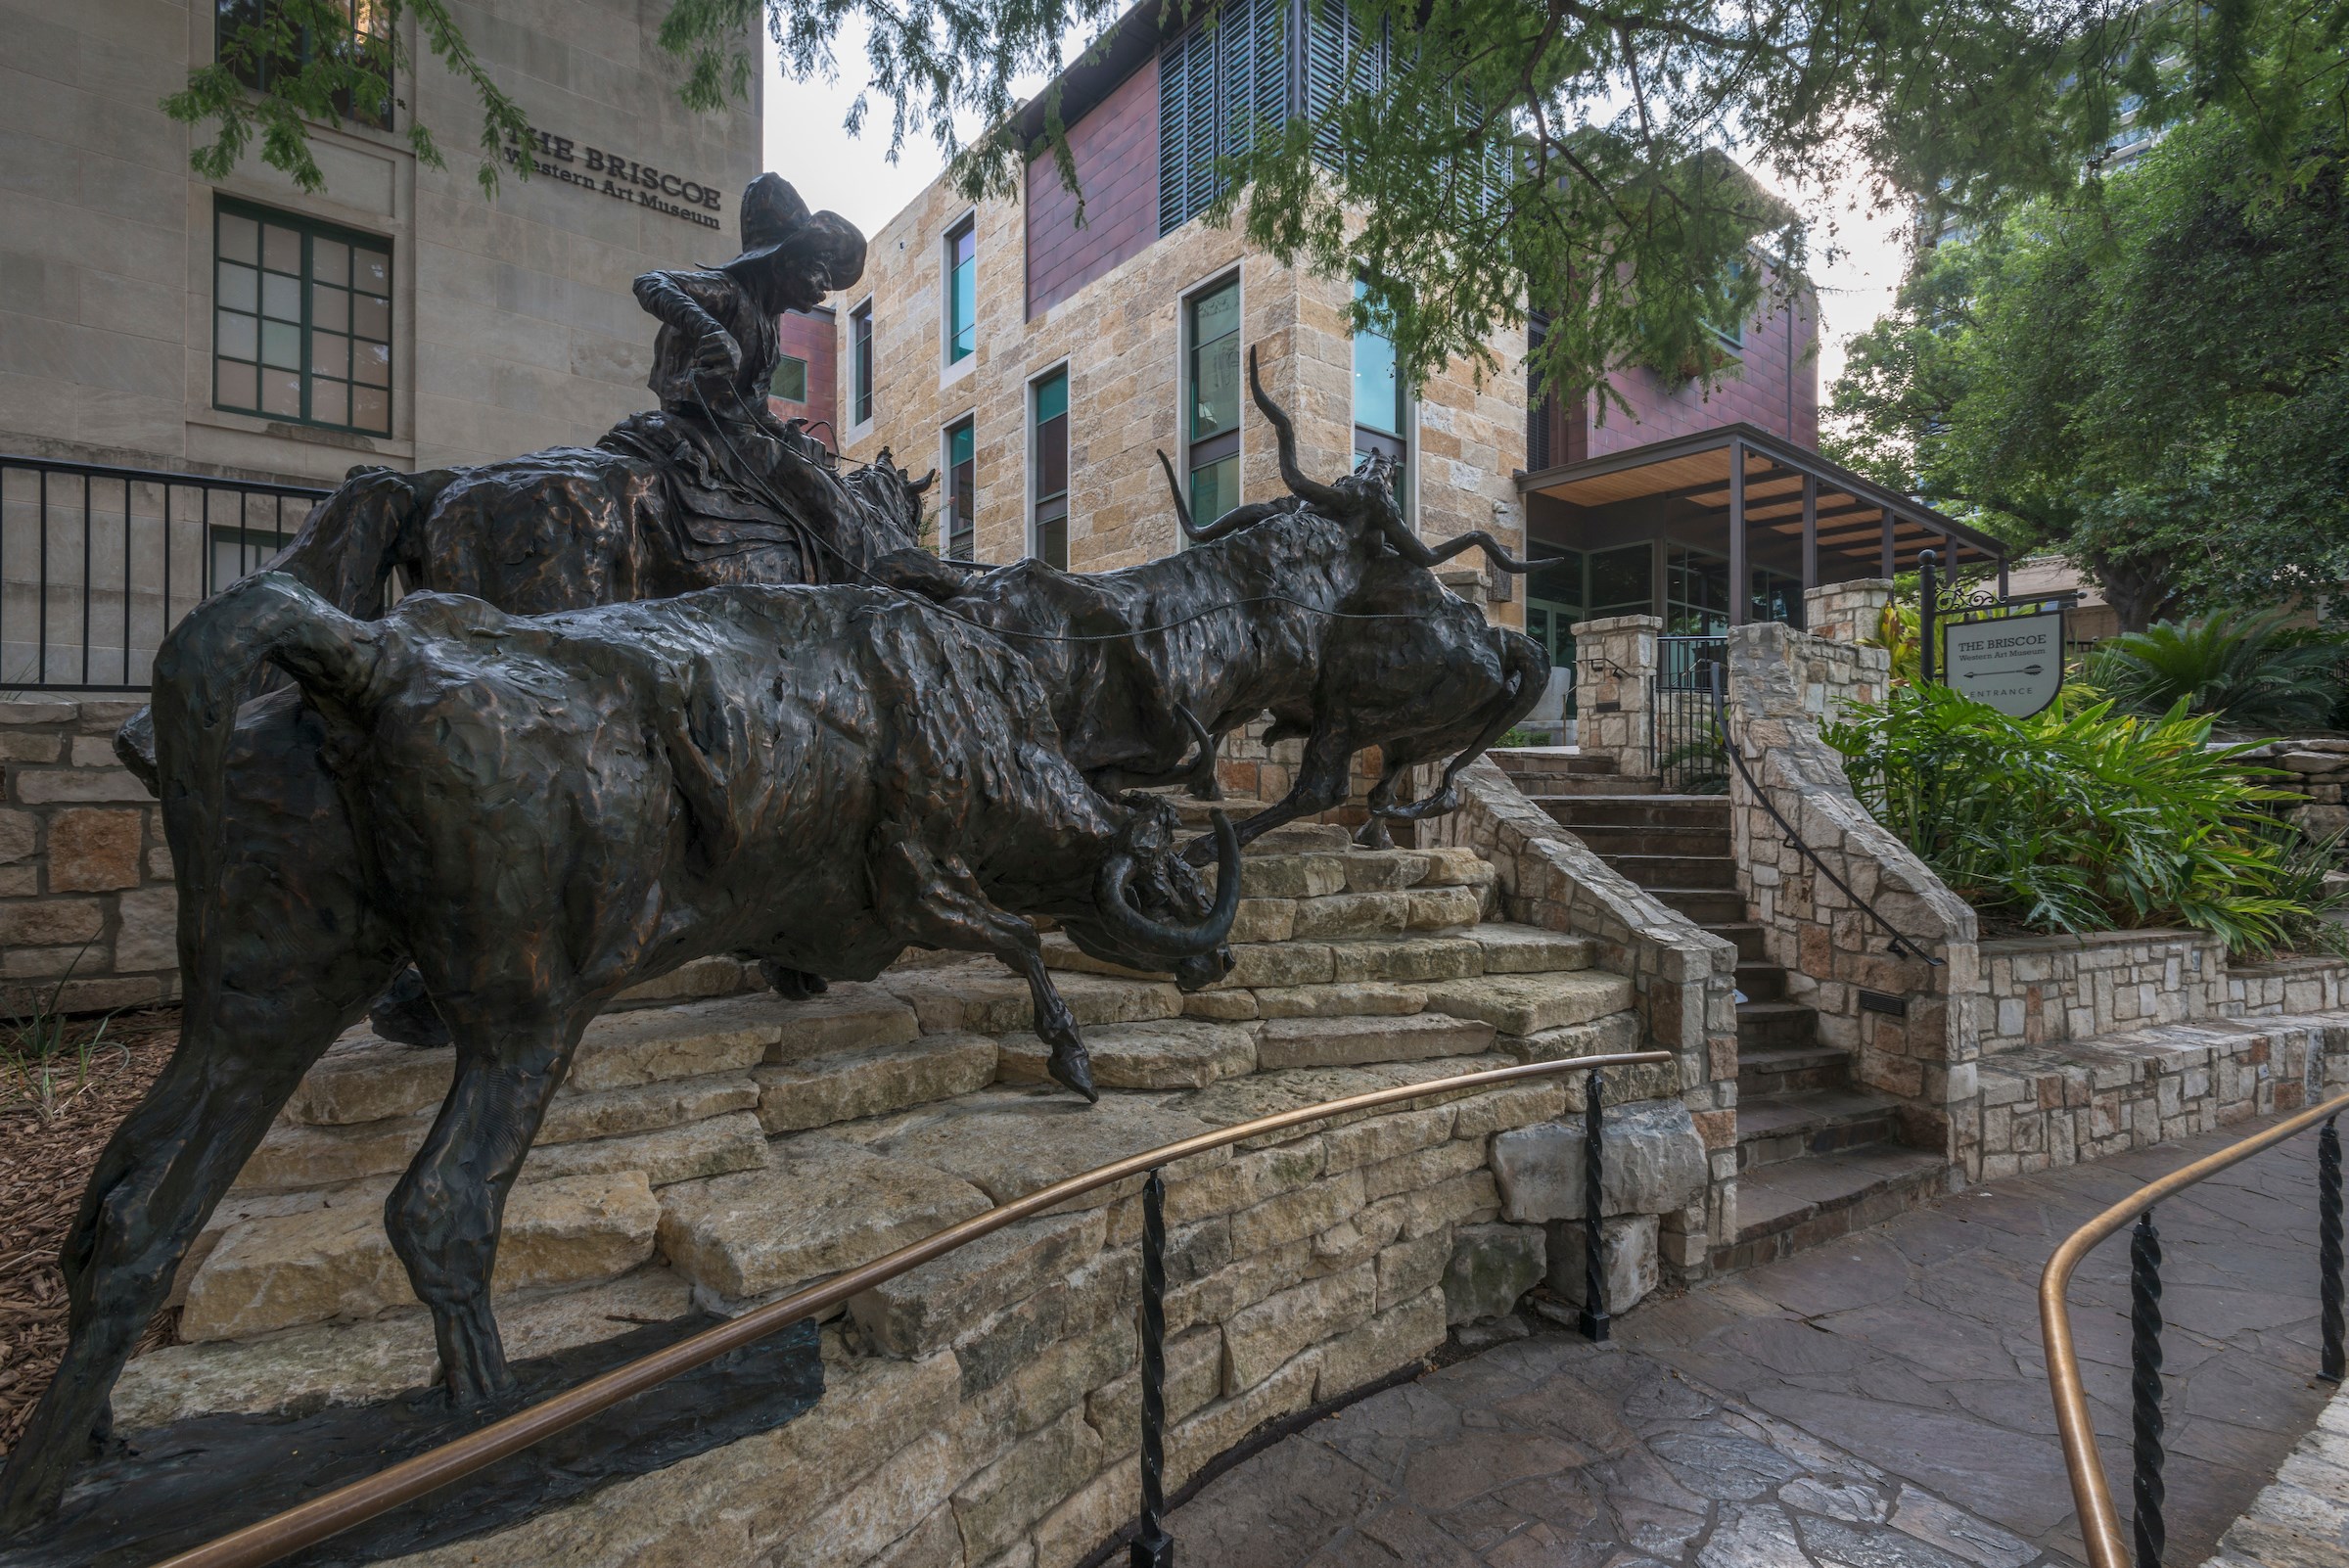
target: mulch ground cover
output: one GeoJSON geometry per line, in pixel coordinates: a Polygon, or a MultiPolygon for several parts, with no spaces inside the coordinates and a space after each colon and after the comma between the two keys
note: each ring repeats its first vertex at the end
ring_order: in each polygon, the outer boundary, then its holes
{"type": "MultiPolygon", "coordinates": [[[[45,1119],[12,1062],[0,1062],[0,1455],[15,1444],[66,1348],[67,1297],[56,1255],[78,1210],[85,1183],[109,1136],[161,1071],[178,1038],[178,1009],[156,1009],[108,1019],[84,1078],[71,1052],[57,1074],[56,1102],[45,1119]]],[[[100,1027],[96,1019],[70,1026],[69,1049],[88,1040],[100,1027]]],[[[150,1341],[167,1336],[170,1325],[161,1318],[149,1331],[150,1341]]]]}

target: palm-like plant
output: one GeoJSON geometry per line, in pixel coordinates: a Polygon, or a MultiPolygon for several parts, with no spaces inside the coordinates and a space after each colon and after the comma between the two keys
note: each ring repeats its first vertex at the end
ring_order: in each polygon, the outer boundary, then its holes
{"type": "Polygon", "coordinates": [[[2326,642],[2293,635],[2276,614],[2245,618],[2221,613],[2184,622],[2166,622],[2110,639],[2098,648],[2088,670],[2088,680],[2124,710],[2145,715],[2163,715],[2183,701],[2188,714],[2219,717],[2232,731],[2304,731],[2327,724],[2337,698],[2339,650],[2326,642]]]}

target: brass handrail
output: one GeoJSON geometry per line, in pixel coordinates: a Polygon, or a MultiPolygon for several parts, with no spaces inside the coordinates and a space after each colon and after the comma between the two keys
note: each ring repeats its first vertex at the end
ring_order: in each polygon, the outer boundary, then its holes
{"type": "Polygon", "coordinates": [[[256,1568],[310,1545],[495,1462],[647,1389],[843,1303],[953,1249],[1104,1185],[1253,1137],[1359,1110],[1543,1076],[1672,1061],[1671,1052],[1650,1050],[1523,1064],[1401,1085],[1284,1111],[1148,1150],[1071,1176],[944,1228],[874,1261],[668,1346],[446,1444],[162,1561],[157,1568],[256,1568]]]}
{"type": "Polygon", "coordinates": [[[2153,1181],[2101,1213],[2059,1244],[2043,1272],[2040,1288],[2040,1311],[2048,1373],[2066,1464],[2091,1568],[2133,1568],[2104,1475],[2100,1453],[2078,1366],[2066,1294],[2073,1270],[2093,1248],[2161,1201],[2348,1109],[2348,1094],[2303,1112],[2153,1181]]]}

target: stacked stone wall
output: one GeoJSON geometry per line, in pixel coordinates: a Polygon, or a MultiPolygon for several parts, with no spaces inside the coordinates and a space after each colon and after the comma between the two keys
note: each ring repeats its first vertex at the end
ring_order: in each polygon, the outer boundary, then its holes
{"type": "Polygon", "coordinates": [[[2311,839],[2323,839],[2349,833],[2349,804],[2343,804],[2349,792],[2349,736],[2276,740],[2247,755],[2247,760],[2277,771],[2277,776],[2260,781],[2268,787],[2286,791],[2299,799],[2300,804],[2284,804],[2282,812],[2311,839]]]}
{"type": "Polygon", "coordinates": [[[1982,993],[1975,913],[1856,799],[1837,754],[1820,739],[1819,724],[1845,702],[1883,690],[1886,655],[1880,650],[1827,642],[1773,623],[1734,628],[1728,638],[1731,733],[1759,790],[1734,768],[1730,778],[1732,841],[1741,886],[1773,959],[1787,972],[1789,997],[1817,1009],[1820,1041],[1851,1052],[1853,1081],[1901,1101],[1908,1112],[1905,1135],[1918,1147],[1941,1147],[1956,1162],[1968,1158],[1972,1117],[1952,1113],[1974,1099],[1982,993]],[[1878,915],[1913,948],[1941,961],[1933,963],[1891,950],[1890,935],[1878,915]],[[1818,859],[1797,847],[1780,823],[1791,825],[1818,859]]]}
{"type": "Polygon", "coordinates": [[[1984,1055],[2024,1046],[2087,1039],[2136,1028],[2220,1017],[2226,1012],[2228,968],[2225,944],[2206,934],[2177,929],[1993,939],[1980,944],[1981,968],[1989,999],[1981,1035],[1984,1055]]]}
{"type": "Polygon", "coordinates": [[[114,756],[112,737],[140,705],[134,701],[76,701],[34,697],[0,702],[0,1014],[23,1014],[55,995],[63,1011],[92,1011],[165,1002],[178,995],[174,874],[156,801],[114,756]]]}
{"type": "MultiPolygon", "coordinates": [[[[1659,1240],[1664,1266],[1681,1279],[1700,1275],[1709,1266],[1710,1246],[1735,1238],[1737,1033],[1733,1006],[1735,950],[1624,877],[1524,796],[1495,762],[1480,760],[1459,776],[1460,808],[1419,827],[1421,844],[1470,847],[1497,868],[1500,905],[1509,920],[1594,940],[1602,966],[1630,978],[1647,1047],[1673,1051],[1680,1063],[1681,1100],[1707,1152],[1708,1181],[1704,1202],[1661,1217],[1659,1240]]],[[[1421,767],[1414,782],[1421,792],[1433,788],[1436,769],[1421,767]]]]}

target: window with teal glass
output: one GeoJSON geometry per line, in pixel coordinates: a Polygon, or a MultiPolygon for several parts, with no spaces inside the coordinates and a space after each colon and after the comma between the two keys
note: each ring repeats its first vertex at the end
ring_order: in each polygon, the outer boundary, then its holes
{"type": "MultiPolygon", "coordinates": [[[[1396,351],[1391,337],[1377,329],[1375,323],[1354,334],[1354,392],[1355,456],[1358,465],[1373,452],[1383,453],[1397,463],[1397,496],[1407,517],[1410,488],[1408,481],[1409,456],[1407,393],[1399,377],[1396,351]]],[[[1357,279],[1354,297],[1359,301],[1368,294],[1364,281],[1357,279]]]]}
{"type": "Polygon", "coordinates": [[[779,356],[770,380],[770,394],[782,400],[805,403],[807,399],[807,363],[804,358],[786,354],[779,356]]]}
{"type": "Polygon", "coordinates": [[[947,363],[958,363],[975,351],[975,274],[976,253],[975,219],[967,218],[945,239],[948,273],[947,296],[947,363]]]}
{"type": "Polygon", "coordinates": [[[215,208],[213,406],[297,423],[390,435],[392,392],[391,321],[392,255],[389,241],[222,198],[215,208]]]}
{"type": "Polygon", "coordinates": [[[975,421],[966,418],[948,429],[945,441],[948,476],[947,505],[941,525],[944,545],[944,554],[950,559],[969,560],[975,559],[975,421]]]}
{"type": "Polygon", "coordinates": [[[1239,450],[1241,377],[1240,286],[1236,276],[1193,295],[1186,303],[1185,427],[1189,505],[1195,522],[1203,526],[1239,503],[1239,450]]]}
{"type": "Polygon", "coordinates": [[[1032,439],[1031,472],[1033,533],[1032,553],[1046,564],[1064,570],[1068,567],[1069,394],[1067,371],[1060,370],[1039,379],[1032,385],[1032,439]]]}

